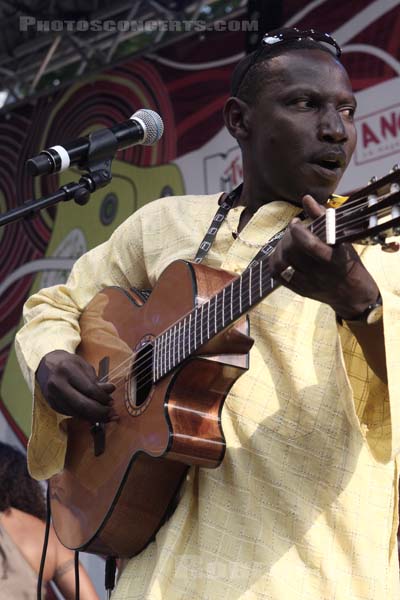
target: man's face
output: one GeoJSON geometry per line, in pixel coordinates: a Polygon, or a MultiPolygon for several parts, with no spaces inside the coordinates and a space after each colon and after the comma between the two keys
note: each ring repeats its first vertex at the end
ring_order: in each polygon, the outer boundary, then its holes
{"type": "Polygon", "coordinates": [[[271,77],[250,108],[250,127],[247,148],[248,166],[250,170],[248,176],[256,178],[255,187],[270,197],[298,203],[305,194],[311,194],[318,202],[323,203],[335,189],[350,160],[356,144],[356,132],[353,119],[356,104],[349,79],[343,67],[327,53],[319,50],[297,50],[275,57],[266,63],[271,77]]]}

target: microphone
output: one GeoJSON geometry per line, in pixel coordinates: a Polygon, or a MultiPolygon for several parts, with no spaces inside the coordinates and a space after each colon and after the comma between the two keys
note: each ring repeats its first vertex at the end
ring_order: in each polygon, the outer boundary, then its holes
{"type": "MultiPolygon", "coordinates": [[[[89,137],[82,137],[64,145],[57,145],[42,151],[36,156],[27,160],[26,167],[30,176],[35,176],[60,172],[69,168],[72,163],[82,167],[87,162],[90,143],[89,137]]],[[[139,109],[127,120],[110,128],[104,128],[99,132],[111,132],[117,140],[117,149],[124,149],[136,144],[153,145],[162,137],[164,129],[163,121],[157,112],[147,109],[139,109]]]]}

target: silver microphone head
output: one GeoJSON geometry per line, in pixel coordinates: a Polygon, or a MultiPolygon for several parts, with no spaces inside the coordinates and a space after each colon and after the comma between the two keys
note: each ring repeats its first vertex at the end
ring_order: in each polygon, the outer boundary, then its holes
{"type": "Polygon", "coordinates": [[[139,121],[143,128],[144,132],[144,137],[141,143],[144,145],[152,145],[161,139],[164,131],[164,125],[162,119],[158,113],[149,109],[140,109],[133,114],[130,119],[139,121]]]}

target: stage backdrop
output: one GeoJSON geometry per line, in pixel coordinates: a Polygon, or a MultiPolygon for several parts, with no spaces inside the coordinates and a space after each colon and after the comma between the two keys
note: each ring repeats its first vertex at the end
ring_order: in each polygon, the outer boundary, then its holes
{"type": "MultiPolygon", "coordinates": [[[[118,153],[113,163],[113,181],[108,187],[97,192],[86,206],[65,203],[37,214],[34,218],[0,229],[0,439],[25,445],[30,428],[31,399],[17,365],[13,345],[14,335],[21,324],[22,306],[28,296],[42,287],[65,281],[73,263],[83,252],[106,239],[125,218],[144,204],[160,196],[188,193],[207,193],[230,189],[241,180],[241,161],[238,147],[223,127],[221,110],[227,95],[231,70],[242,55],[246,34],[214,32],[192,36],[158,54],[130,60],[89,80],[76,81],[68,90],[62,90],[10,112],[0,119],[0,212],[12,208],[31,198],[46,195],[79,176],[75,170],[33,181],[24,174],[24,161],[44,148],[83,135],[94,128],[107,127],[128,117],[139,108],[150,108],[162,114],[166,132],[156,147],[147,148],[137,146],[118,153]]],[[[283,2],[285,24],[331,32],[343,49],[343,62],[351,76],[359,105],[356,121],[359,140],[351,165],[338,190],[344,192],[366,183],[372,175],[383,175],[400,158],[400,53],[400,0],[315,0],[311,2],[288,0],[283,2]]]]}

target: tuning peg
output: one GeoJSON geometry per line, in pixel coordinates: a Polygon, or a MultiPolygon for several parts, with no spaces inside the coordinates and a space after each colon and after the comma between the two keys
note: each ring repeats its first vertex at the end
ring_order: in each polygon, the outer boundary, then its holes
{"type": "Polygon", "coordinates": [[[371,241],[374,244],[380,244],[382,250],[386,252],[392,253],[396,252],[400,249],[400,245],[399,243],[394,241],[392,242],[386,242],[387,233],[383,232],[382,232],[372,238],[371,241]]]}
{"type": "Polygon", "coordinates": [[[384,242],[386,243],[381,244],[381,249],[386,252],[391,253],[398,252],[400,249],[400,244],[397,242],[392,242],[388,243],[384,242]]]}
{"type": "MultiPolygon", "coordinates": [[[[392,219],[398,218],[400,215],[400,206],[399,204],[392,206],[391,215],[392,219]]],[[[397,183],[392,183],[390,187],[390,193],[392,194],[396,193],[400,191],[400,185],[397,183]]],[[[400,235],[400,227],[396,227],[392,229],[395,236],[400,235]]],[[[392,172],[399,170],[399,166],[397,164],[393,166],[392,172]]]]}

